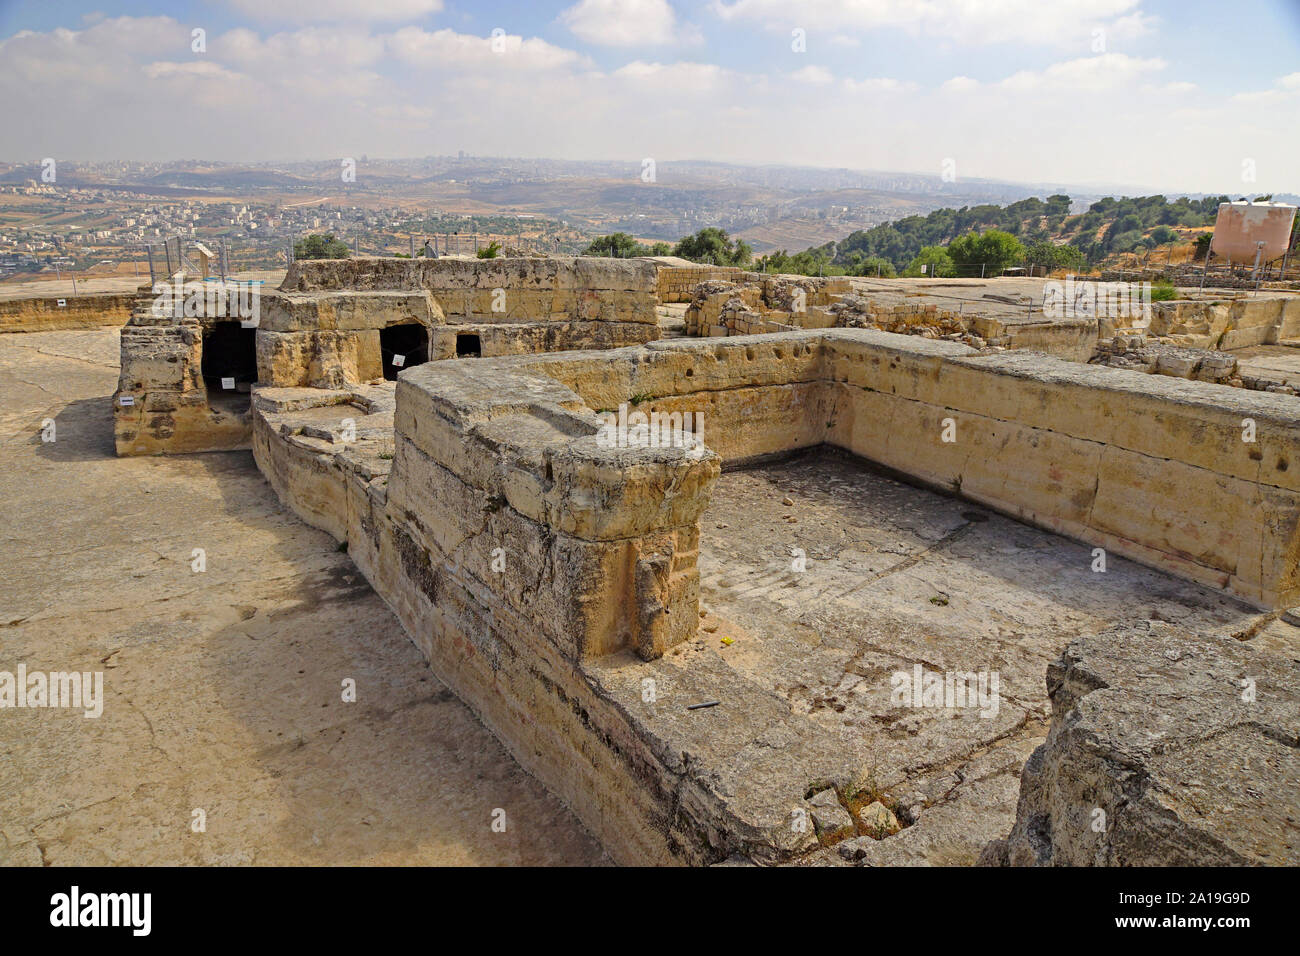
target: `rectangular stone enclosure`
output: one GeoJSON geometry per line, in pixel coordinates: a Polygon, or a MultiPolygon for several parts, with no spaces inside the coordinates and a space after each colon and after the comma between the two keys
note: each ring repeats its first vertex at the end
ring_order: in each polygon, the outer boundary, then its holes
{"type": "Polygon", "coordinates": [[[262,387],[254,390],[254,454],[280,498],[304,519],[338,537],[432,664],[528,768],[565,800],[619,860],[707,862],[729,852],[777,861],[795,851],[780,826],[756,827],[735,800],[718,803],[696,787],[657,720],[630,710],[630,660],[653,661],[697,636],[700,522],[721,467],[822,445],[836,446],[909,479],[1270,608],[1295,602],[1300,483],[1288,467],[1300,448],[1300,432],[1282,396],[1074,363],[1031,353],[979,354],[961,345],[867,330],[826,330],[696,341],[655,342],[638,348],[426,364],[398,376],[395,402],[371,391],[262,387]],[[645,441],[635,412],[693,421],[685,441],[645,441]],[[342,415],[355,418],[352,441],[337,428],[342,415]]]}

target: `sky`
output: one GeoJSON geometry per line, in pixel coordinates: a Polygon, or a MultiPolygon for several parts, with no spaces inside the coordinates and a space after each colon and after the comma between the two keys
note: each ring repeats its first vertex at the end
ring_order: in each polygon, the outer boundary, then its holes
{"type": "Polygon", "coordinates": [[[686,159],[881,170],[1006,180],[1239,194],[1300,191],[1300,0],[741,0],[566,0],[562,2],[465,2],[458,0],[0,0],[0,161],[197,159],[230,162],[455,154],[667,162],[686,159]]]}

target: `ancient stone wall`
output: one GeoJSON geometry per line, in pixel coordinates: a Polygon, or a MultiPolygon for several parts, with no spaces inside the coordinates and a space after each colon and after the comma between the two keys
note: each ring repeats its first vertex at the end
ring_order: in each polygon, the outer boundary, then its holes
{"type": "Polygon", "coordinates": [[[550,257],[473,260],[449,258],[433,259],[364,258],[340,260],[299,260],[291,266],[281,287],[281,292],[377,291],[429,292],[436,298],[449,324],[491,324],[548,321],[623,322],[655,325],[656,269],[644,260],[588,257],[550,257]]]}
{"type": "Polygon", "coordinates": [[[248,448],[251,424],[249,409],[210,403],[207,385],[201,375],[203,326],[195,320],[172,326],[125,326],[121,338],[121,369],[113,406],[115,442],[117,455],[143,455],[248,448]]]}
{"type": "Polygon", "coordinates": [[[744,272],[731,277],[706,281],[697,286],[685,316],[687,335],[706,337],[718,337],[779,332],[799,328],[824,328],[836,325],[834,316],[827,308],[851,291],[849,279],[765,274],[744,272]]]}
{"type": "MultiPolygon", "coordinates": [[[[299,261],[291,267],[279,291],[260,294],[254,334],[258,383],[281,387],[342,388],[390,377],[411,358],[383,347],[383,332],[397,326],[419,326],[427,340],[417,361],[578,349],[607,349],[639,344],[659,338],[655,306],[655,268],[647,261],[577,257],[538,259],[360,259],[299,261]]],[[[123,372],[115,402],[115,422],[119,455],[247,447],[252,419],[226,402],[214,404],[220,386],[202,379],[204,333],[229,317],[210,309],[191,315],[166,308],[137,312],[122,339],[123,372]]]]}
{"type": "Polygon", "coordinates": [[[683,775],[674,755],[661,753],[584,670],[590,660],[631,654],[654,659],[693,633],[698,616],[698,521],[718,472],[717,455],[701,450],[602,447],[596,440],[597,421],[575,393],[553,379],[507,371],[487,361],[432,363],[406,373],[399,381],[395,414],[369,391],[258,388],[254,456],[283,502],[310,523],[347,542],[350,554],[438,672],[522,762],[567,802],[620,861],[629,863],[710,862],[705,812],[680,805],[683,775]],[[292,424],[312,404],[345,403],[356,427],[350,443],[335,430],[292,424]],[[387,421],[389,438],[372,437],[387,421]]]}
{"type": "Polygon", "coordinates": [[[637,395],[645,412],[703,412],[705,443],[729,462],[827,442],[926,483],[958,493],[1024,520],[1272,608],[1300,598],[1299,555],[1300,481],[1291,469],[1300,454],[1300,430],[1290,396],[1219,388],[1204,383],[1084,365],[1029,352],[978,353],[962,344],[864,330],[830,330],[699,343],[657,342],[629,365],[609,356],[545,356],[523,360],[523,368],[561,379],[595,409],[611,409],[637,395]],[[944,441],[946,420],[952,421],[952,441],[944,441]]]}
{"type": "Polygon", "coordinates": [[[980,348],[1013,348],[1039,351],[1073,361],[1086,362],[1093,356],[1099,333],[1099,322],[1094,318],[1046,319],[1007,319],[947,309],[933,303],[881,303],[869,295],[853,292],[849,279],[744,273],[728,279],[702,282],[696,288],[686,315],[686,333],[693,336],[716,337],[786,332],[798,329],[867,328],[928,338],[958,341],[980,348]]]}
{"type": "Polygon", "coordinates": [[[427,292],[375,291],[371,292],[273,293],[263,296],[257,336],[258,382],[269,385],[332,388],[363,383],[384,377],[380,335],[381,330],[396,325],[415,324],[430,334],[445,321],[438,303],[427,292]]]}
{"type": "Polygon", "coordinates": [[[1032,523],[1273,608],[1300,598],[1299,559],[1300,484],[1291,468],[1300,452],[1300,434],[1291,397],[1068,362],[1024,351],[975,356],[957,344],[915,342],[893,349],[880,340],[852,344],[828,335],[826,374],[840,395],[829,440],[864,457],[1032,523]],[[951,422],[953,441],[943,441],[944,422],[951,422]]]}
{"type": "Polygon", "coordinates": [[[677,303],[690,302],[693,298],[696,286],[702,281],[735,281],[744,271],[738,267],[730,266],[707,266],[702,265],[695,267],[679,267],[667,266],[658,268],[656,290],[659,303],[677,303]]]}
{"type": "Polygon", "coordinates": [[[98,293],[78,296],[69,295],[47,296],[0,301],[0,332],[50,331],[68,329],[84,329],[124,325],[130,316],[135,297],[133,293],[98,293]]]}
{"type": "Polygon", "coordinates": [[[1151,320],[1145,331],[1152,336],[1165,338],[1172,344],[1190,347],[1224,350],[1238,349],[1300,337],[1300,297],[1282,298],[1242,298],[1229,301],[1202,301],[1180,300],[1152,303],[1151,320]]]}

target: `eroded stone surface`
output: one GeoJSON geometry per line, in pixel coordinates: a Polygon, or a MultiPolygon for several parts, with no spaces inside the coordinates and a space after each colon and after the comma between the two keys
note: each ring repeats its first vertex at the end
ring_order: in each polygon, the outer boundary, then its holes
{"type": "Polygon", "coordinates": [[[1006,865],[1151,866],[1296,865],[1300,860],[1300,831],[1295,794],[1300,793],[1300,697],[1296,691],[1298,641],[1291,639],[1289,656],[1278,656],[1248,640],[1203,634],[1161,621],[1141,621],[1074,640],[1046,674],[1053,712],[1050,734],[1026,764],[1015,825],[1008,838],[989,845],[981,862],[1006,865]]]}

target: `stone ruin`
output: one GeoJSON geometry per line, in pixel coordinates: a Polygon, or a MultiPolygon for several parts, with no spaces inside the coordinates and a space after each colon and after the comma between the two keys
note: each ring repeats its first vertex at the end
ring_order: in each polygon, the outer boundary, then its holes
{"type": "Polygon", "coordinates": [[[1063,321],[1046,317],[1013,323],[975,311],[964,313],[929,303],[884,303],[852,290],[851,280],[844,277],[815,277],[745,273],[738,273],[697,283],[685,316],[686,333],[693,336],[716,337],[784,332],[797,329],[864,328],[959,342],[978,348],[1029,348],[1077,361],[1087,361],[1101,330],[1097,319],[1063,321]]]}
{"type": "Polygon", "coordinates": [[[720,318],[728,334],[657,342],[654,269],[649,263],[565,259],[472,262],[387,260],[297,263],[248,331],[201,319],[135,321],[124,331],[115,423],[119,455],[251,446],[258,466],[286,507],[338,540],[438,673],[531,772],[563,799],[619,862],[840,864],[1295,863],[1300,765],[1293,652],[1254,636],[1300,598],[1300,430],[1292,397],[952,340],[848,325],[860,304],[837,308],[830,282],[765,278],[736,290],[705,282],[692,299],[695,331],[720,318]],[[993,669],[1011,685],[999,712],[899,711],[889,676],[914,670],[918,687],[930,676],[993,669]],[[804,506],[823,508],[811,538],[784,538],[800,521],[793,494],[767,506],[761,482],[805,482],[804,506]],[[797,288],[820,327],[732,336],[742,322],[784,326],[797,288]],[[1087,577],[1099,554],[1123,566],[1070,606],[1087,577]],[[985,609],[961,610],[965,595],[937,578],[987,589],[985,609]],[[693,415],[686,439],[653,437],[693,415]],[[393,365],[392,329],[403,330],[404,363],[393,365]],[[781,522],[755,539],[749,526],[781,512],[781,522]],[[1112,822],[1101,834],[1089,826],[1099,806],[1112,822]],[[820,545],[843,523],[844,550],[820,545]],[[880,519],[854,532],[857,507],[880,519]],[[1258,700],[1242,698],[1242,679],[1258,683],[1258,700]],[[821,578],[798,569],[804,558],[826,569],[821,578]],[[747,566],[752,585],[729,581],[747,566]]]}
{"type": "Polygon", "coordinates": [[[826,328],[835,324],[827,307],[850,290],[849,280],[841,278],[831,279],[816,277],[770,276],[754,273],[739,273],[725,278],[712,278],[697,284],[686,313],[686,330],[688,335],[710,337],[790,331],[799,328],[826,328]]]}
{"type": "Polygon", "coordinates": [[[580,258],[467,260],[447,259],[306,260],[295,263],[278,291],[260,294],[255,317],[230,315],[231,310],[187,307],[203,286],[183,283],[162,293],[146,293],[122,334],[122,371],[115,403],[115,431],[119,455],[248,448],[252,432],[249,397],[253,386],[334,388],[395,379],[398,371],[432,360],[586,348],[613,348],[642,343],[659,337],[655,314],[655,268],[645,261],[580,258]]]}

